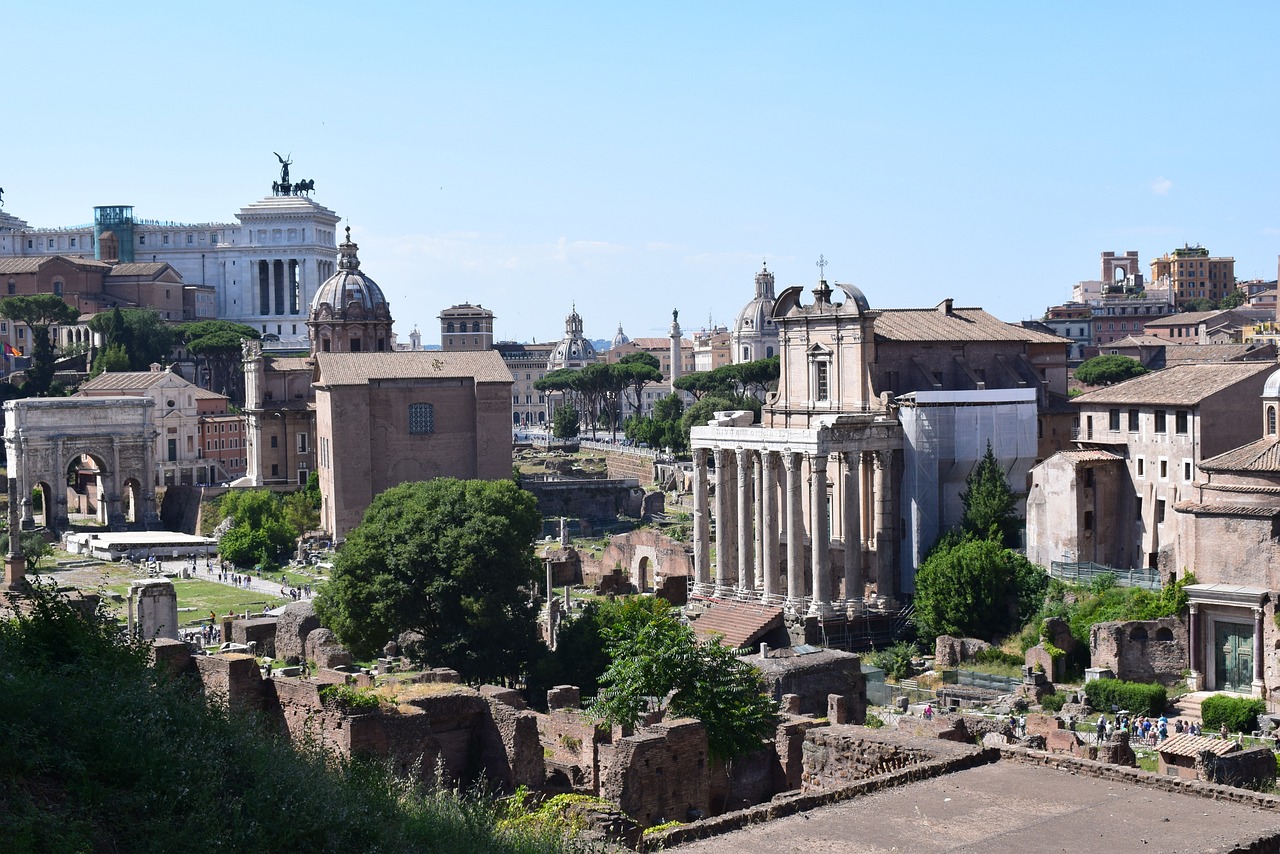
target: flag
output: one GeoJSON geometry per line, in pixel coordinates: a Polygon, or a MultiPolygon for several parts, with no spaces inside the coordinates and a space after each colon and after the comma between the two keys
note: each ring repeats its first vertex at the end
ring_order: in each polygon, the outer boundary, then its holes
{"type": "Polygon", "coordinates": [[[22,353],[8,343],[6,341],[3,345],[3,353],[5,357],[22,357],[22,353]]]}

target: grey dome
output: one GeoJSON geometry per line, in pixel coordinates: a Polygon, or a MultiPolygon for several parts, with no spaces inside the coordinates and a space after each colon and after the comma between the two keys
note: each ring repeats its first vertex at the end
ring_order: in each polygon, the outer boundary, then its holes
{"type": "Polygon", "coordinates": [[[389,307],[382,290],[373,279],[361,271],[357,253],[358,247],[350,238],[350,227],[346,231],[346,240],[339,246],[340,256],[337,271],[319,286],[311,305],[312,316],[326,315],[351,319],[358,316],[367,317],[380,317],[389,313],[389,307]]]}
{"type": "Polygon", "coordinates": [[[1280,369],[1269,376],[1264,386],[1262,397],[1271,399],[1280,398],[1280,369]]]}

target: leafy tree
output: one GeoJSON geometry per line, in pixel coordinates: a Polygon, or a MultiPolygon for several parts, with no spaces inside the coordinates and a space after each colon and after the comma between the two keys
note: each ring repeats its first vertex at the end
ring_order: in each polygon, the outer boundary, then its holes
{"type": "Polygon", "coordinates": [[[641,411],[642,393],[644,385],[661,382],[663,378],[658,359],[648,352],[636,352],[623,357],[613,368],[626,387],[630,388],[634,396],[634,410],[637,414],[641,411]]]}
{"type": "Polygon", "coordinates": [[[600,679],[601,689],[589,712],[597,719],[612,725],[635,726],[655,701],[672,715],[699,718],[707,729],[709,754],[727,760],[758,749],[762,739],[776,727],[778,706],[764,691],[764,683],[757,669],[717,641],[700,642],[691,630],[666,613],[636,615],[604,630],[612,663],[600,679]]]}
{"type": "Polygon", "coordinates": [[[184,324],[179,329],[180,338],[188,352],[201,361],[210,378],[210,389],[228,396],[237,405],[244,404],[244,395],[242,365],[242,342],[246,339],[257,339],[261,334],[253,327],[222,320],[210,320],[184,324]]]}
{"type": "Polygon", "coordinates": [[[1016,501],[988,440],[986,454],[966,479],[966,487],[960,496],[964,509],[962,524],[964,532],[973,536],[994,539],[1011,548],[1019,545],[1020,539],[1021,520],[1016,516],[1016,501]]]}
{"type": "Polygon", "coordinates": [[[557,438],[565,439],[577,437],[580,432],[580,422],[578,410],[570,405],[563,405],[555,410],[552,421],[552,434],[557,438]]]}
{"type": "Polygon", "coordinates": [[[714,371],[705,371],[682,375],[673,382],[675,389],[689,393],[694,397],[695,401],[700,401],[704,395],[726,395],[732,392],[734,385],[733,379],[722,373],[718,374],[714,371]]]}
{"type": "Polygon", "coordinates": [[[300,532],[288,524],[282,501],[276,494],[268,490],[233,490],[220,498],[219,509],[223,516],[234,518],[234,524],[219,541],[219,553],[223,558],[241,566],[259,563],[274,565],[278,558],[293,547],[300,532]]]}
{"type": "Polygon", "coordinates": [[[1216,304],[1214,300],[1204,297],[1191,299],[1183,303],[1181,308],[1182,312],[1203,312],[1215,310],[1216,304]]]}
{"type": "Polygon", "coordinates": [[[360,524],[350,533],[315,607],[321,618],[358,657],[369,657],[402,631],[414,631],[423,637],[417,653],[424,662],[453,668],[470,681],[513,680],[522,674],[533,653],[535,607],[530,604],[528,590],[539,574],[532,544],[542,525],[534,497],[508,480],[490,481],[445,479],[402,484],[377,495],[360,524]]]}
{"type": "Polygon", "coordinates": [[[1005,548],[998,542],[985,539],[964,539],[958,542],[945,542],[936,548],[921,565],[916,576],[916,621],[922,636],[933,638],[943,634],[993,640],[1024,624],[1040,607],[1049,581],[1045,571],[1016,552],[1005,548]]]}
{"type": "Polygon", "coordinates": [[[129,355],[121,344],[113,344],[99,351],[93,363],[92,376],[96,376],[104,372],[122,372],[131,370],[129,355]]]}
{"type": "Polygon", "coordinates": [[[19,547],[29,572],[36,572],[40,560],[52,556],[53,552],[52,547],[39,532],[29,531],[21,534],[19,540],[19,547]]]}
{"type": "Polygon", "coordinates": [[[1237,308],[1244,304],[1247,298],[1247,292],[1240,288],[1235,288],[1218,302],[1218,309],[1227,310],[1237,308]]]}
{"type": "Polygon", "coordinates": [[[1138,360],[1117,354],[1109,354],[1095,357],[1084,362],[1075,370],[1075,378],[1083,384],[1093,386],[1114,384],[1143,374],[1147,372],[1138,360]]]}
{"type": "Polygon", "coordinates": [[[282,502],[285,521],[289,528],[301,534],[318,529],[320,525],[319,503],[313,499],[305,488],[285,496],[282,502]]]}
{"type": "Polygon", "coordinates": [[[706,395],[700,398],[683,413],[681,420],[682,446],[688,448],[691,427],[705,425],[717,411],[734,411],[749,410],[753,411],[755,421],[759,422],[762,409],[760,400],[750,396],[741,396],[731,392],[727,394],[716,394],[706,395]]]}
{"type": "Polygon", "coordinates": [[[774,356],[767,358],[726,366],[743,394],[747,394],[760,398],[780,379],[780,357],[774,356]]]}
{"type": "MultiPolygon", "coordinates": [[[[121,368],[105,367],[101,370],[121,370],[146,371],[152,363],[165,363],[171,356],[174,346],[179,340],[178,328],[165,322],[156,311],[147,309],[122,309],[118,306],[111,311],[95,315],[89,322],[89,328],[103,337],[104,346],[98,358],[109,349],[120,348],[126,353],[129,367],[121,368]]],[[[95,359],[94,373],[101,372],[95,359]]]]}
{"type": "Polygon", "coordinates": [[[79,317],[79,312],[55,294],[36,294],[29,296],[14,296],[0,299],[0,315],[13,321],[25,324],[31,331],[31,364],[27,371],[27,380],[23,389],[28,395],[41,396],[49,391],[54,372],[54,353],[49,334],[50,326],[75,322],[79,317]]]}

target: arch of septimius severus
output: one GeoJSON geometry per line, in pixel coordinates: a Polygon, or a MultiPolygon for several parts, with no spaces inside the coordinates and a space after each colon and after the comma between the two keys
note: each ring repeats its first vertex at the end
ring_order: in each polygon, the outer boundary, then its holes
{"type": "Polygon", "coordinates": [[[782,607],[793,616],[837,619],[897,608],[895,590],[899,471],[903,434],[895,407],[872,392],[871,369],[875,362],[874,318],[862,292],[842,284],[843,302],[832,302],[832,289],[823,280],[813,292],[813,303],[801,305],[801,287],[789,287],[778,299],[772,316],[778,328],[781,371],[778,391],[765,403],[761,425],[751,425],[751,413],[717,413],[716,419],[691,431],[694,465],[694,599],[749,599],[782,607]],[[712,565],[711,518],[715,517],[715,561],[712,565]],[[714,477],[714,514],[708,495],[714,477]]]}

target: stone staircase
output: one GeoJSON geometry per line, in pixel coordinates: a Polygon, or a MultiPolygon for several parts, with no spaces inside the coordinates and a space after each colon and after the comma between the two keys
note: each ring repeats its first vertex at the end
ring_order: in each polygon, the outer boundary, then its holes
{"type": "Polygon", "coordinates": [[[783,612],[781,608],[746,602],[717,602],[690,625],[700,638],[707,639],[713,634],[723,635],[723,643],[732,648],[739,649],[753,645],[763,636],[783,625],[783,612]]]}
{"type": "Polygon", "coordinates": [[[1180,718],[1186,722],[1202,723],[1201,704],[1205,698],[1213,696],[1213,692],[1193,692],[1181,696],[1171,704],[1174,713],[1169,718],[1180,718]]]}

